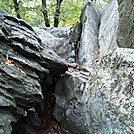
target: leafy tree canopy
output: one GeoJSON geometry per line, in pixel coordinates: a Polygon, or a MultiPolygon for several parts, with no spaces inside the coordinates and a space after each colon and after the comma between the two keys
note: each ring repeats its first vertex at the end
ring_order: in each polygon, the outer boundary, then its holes
{"type": "MultiPolygon", "coordinates": [[[[45,25],[44,20],[43,13],[42,15],[42,10],[44,10],[44,8],[42,5],[42,1],[40,0],[16,0],[19,4],[19,9],[18,11],[22,19],[29,23],[30,25],[35,26],[43,26],[45,25]]],[[[81,10],[85,4],[88,0],[63,0],[60,7],[59,25],[60,26],[65,26],[69,27],[76,23],[76,22],[79,18],[81,11],[81,10]]],[[[46,6],[45,10],[47,11],[51,26],[55,25],[53,20],[54,20],[56,5],[57,0],[46,0],[46,6]]],[[[1,8],[6,11],[12,15],[16,16],[16,12],[14,7],[14,3],[13,0],[0,0],[0,8],[1,8]]],[[[97,3],[100,9],[103,9],[103,5],[99,3],[97,3]]],[[[105,0],[106,3],[109,0],[105,0]]],[[[104,3],[104,0],[100,0],[103,1],[104,3]]]]}

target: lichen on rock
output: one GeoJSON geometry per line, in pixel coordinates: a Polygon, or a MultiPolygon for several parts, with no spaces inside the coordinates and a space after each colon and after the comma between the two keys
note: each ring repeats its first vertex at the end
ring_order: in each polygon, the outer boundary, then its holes
{"type": "Polygon", "coordinates": [[[133,107],[133,90],[134,82],[133,84],[134,76],[134,52],[132,49],[128,49],[118,48],[113,52],[109,53],[100,63],[93,74],[92,75],[87,85],[88,85],[84,92],[83,96],[83,100],[85,103],[85,108],[87,109],[88,121],[90,128],[90,133],[102,134],[106,134],[111,132],[127,134],[130,134],[134,132],[133,125],[133,111],[132,113],[133,107]]]}

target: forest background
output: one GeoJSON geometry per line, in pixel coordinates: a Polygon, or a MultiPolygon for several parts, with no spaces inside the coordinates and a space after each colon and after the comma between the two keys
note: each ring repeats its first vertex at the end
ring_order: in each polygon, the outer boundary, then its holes
{"type": "MultiPolygon", "coordinates": [[[[52,26],[59,27],[57,26],[64,27],[70,27],[74,25],[78,20],[80,16],[81,11],[85,4],[88,0],[0,0],[0,8],[1,8],[10,14],[18,17],[19,18],[24,20],[31,25],[35,27],[43,26],[47,26],[48,27],[52,26]]],[[[92,0],[98,7],[102,12],[104,11],[106,6],[110,0],[92,0]]]]}

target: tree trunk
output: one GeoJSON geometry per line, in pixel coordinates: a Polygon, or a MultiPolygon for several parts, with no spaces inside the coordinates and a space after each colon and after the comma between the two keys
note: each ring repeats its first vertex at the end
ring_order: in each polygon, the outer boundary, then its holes
{"type": "Polygon", "coordinates": [[[59,21],[60,10],[60,6],[63,0],[57,0],[56,11],[55,12],[54,23],[54,27],[58,27],[59,21]]]}
{"type": "Polygon", "coordinates": [[[50,27],[50,21],[49,21],[47,9],[46,4],[46,0],[42,0],[42,4],[43,8],[42,12],[44,16],[44,19],[46,27],[50,27]]]}
{"type": "Polygon", "coordinates": [[[13,0],[14,6],[17,16],[17,18],[21,19],[21,18],[19,10],[19,4],[20,0],[19,3],[17,0],[13,0]]]}

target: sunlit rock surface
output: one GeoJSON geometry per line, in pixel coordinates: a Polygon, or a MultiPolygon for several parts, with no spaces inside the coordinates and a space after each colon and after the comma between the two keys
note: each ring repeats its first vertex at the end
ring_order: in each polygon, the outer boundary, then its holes
{"type": "Polygon", "coordinates": [[[83,10],[81,15],[80,20],[82,26],[82,30],[80,40],[78,43],[78,57],[80,65],[86,66],[88,67],[92,67],[95,62],[95,60],[98,56],[98,51],[99,47],[98,42],[99,26],[100,22],[101,14],[100,12],[94,4],[90,1],[88,1],[83,10]]]}
{"type": "Polygon", "coordinates": [[[106,54],[107,54],[109,50],[112,50],[118,47],[116,39],[117,29],[119,24],[119,20],[118,5],[117,0],[111,0],[111,1],[108,5],[102,16],[100,24],[99,32],[99,36],[98,40],[99,40],[100,51],[99,58],[101,58],[106,54]]]}
{"type": "MultiPolygon", "coordinates": [[[[55,89],[55,94],[56,101],[53,113],[54,119],[60,123],[64,134],[134,134],[133,119],[133,111],[134,67],[134,61],[133,36],[133,11],[133,2],[124,0],[122,1],[118,1],[119,7],[116,0],[112,0],[108,7],[102,16],[93,3],[89,0],[89,1],[84,8],[79,22],[77,22],[73,31],[70,40],[68,29],[56,28],[46,28],[34,29],[23,21],[9,15],[0,9],[0,127],[0,134],[11,134],[12,128],[11,123],[18,121],[21,115],[24,119],[24,111],[39,104],[40,105],[46,101],[43,97],[45,95],[47,87],[55,89]],[[68,66],[67,60],[72,56],[72,64],[75,60],[75,67],[68,66]],[[129,47],[132,49],[122,48],[117,48],[117,44],[121,47],[129,47]],[[99,46],[101,60],[98,62],[99,46]],[[89,69],[93,67],[95,69],[89,69]]],[[[36,128],[41,124],[37,114],[33,111],[29,114],[27,123],[23,122],[23,129],[25,126],[25,133],[27,130],[34,134],[36,128]],[[33,126],[28,127],[31,121],[33,126]]],[[[18,125],[18,129],[23,134],[24,130],[21,129],[21,125],[18,125]]],[[[41,112],[39,108],[37,112],[41,112]]]]}
{"type": "Polygon", "coordinates": [[[87,87],[84,92],[83,97],[82,96],[84,105],[85,103],[86,118],[89,128],[89,134],[110,134],[114,133],[119,134],[130,134],[134,133],[133,120],[133,108],[134,100],[133,102],[134,91],[133,93],[134,85],[134,53],[133,49],[128,49],[118,48],[113,52],[109,53],[100,63],[92,75],[88,82],[87,87]]]}
{"type": "MultiPolygon", "coordinates": [[[[74,70],[71,74],[67,72],[64,76],[57,81],[56,91],[55,93],[56,99],[56,103],[54,111],[54,116],[61,124],[64,129],[63,134],[130,134],[134,133],[133,120],[133,100],[134,92],[133,94],[134,84],[133,82],[134,78],[134,49],[128,49],[118,48],[118,38],[120,34],[124,34],[128,32],[121,33],[120,28],[121,23],[120,19],[121,15],[119,15],[120,11],[118,12],[120,8],[116,0],[112,0],[109,4],[106,10],[102,16],[101,21],[99,20],[96,22],[100,23],[99,36],[94,37],[93,35],[91,39],[99,40],[100,53],[99,57],[101,60],[95,64],[95,68],[92,70],[89,69],[89,73],[91,70],[91,75],[83,81],[79,75],[74,70]],[[79,86],[79,89],[82,87],[78,84],[83,85],[82,90],[77,91],[78,87],[79,86]],[[73,75],[74,72],[78,75],[73,75]]],[[[90,27],[92,18],[88,17],[84,22],[77,22],[72,33],[72,37],[70,41],[75,45],[75,49],[76,55],[78,51],[78,58],[80,65],[90,67],[92,57],[93,53],[92,52],[96,52],[96,59],[99,52],[96,44],[92,44],[95,49],[91,52],[87,49],[90,45],[89,41],[91,32],[94,27],[90,27]],[[79,44],[83,41],[88,44],[86,48],[84,45],[79,44]],[[84,55],[87,62],[81,62],[84,55]],[[85,55],[89,55],[92,53],[91,57],[85,55]],[[89,29],[90,29],[90,32],[86,33],[89,29]],[[82,36],[82,30],[84,35],[86,36],[82,36]],[[86,28],[84,25],[88,24],[86,28]],[[80,55],[80,52],[84,52],[80,55]]],[[[126,41],[128,39],[128,43],[132,44],[134,40],[126,37],[126,41]]],[[[91,7],[89,11],[84,14],[86,16],[92,12],[91,7]]],[[[133,18],[128,17],[128,23],[133,18]]],[[[86,6],[92,5],[90,1],[86,6]]],[[[133,13],[132,7],[133,7],[131,3],[131,10],[133,13]]],[[[132,25],[128,27],[128,29],[133,26],[132,25]]],[[[128,2],[124,1],[125,2],[128,4],[128,2]]],[[[133,31],[133,28],[130,29],[133,31]]],[[[124,46],[119,45],[120,47],[124,46]]],[[[125,14],[126,12],[122,13],[125,14]]]]}
{"type": "Polygon", "coordinates": [[[133,104],[133,88],[134,82],[133,84],[134,76],[134,51],[131,49],[127,49],[119,48],[114,51],[111,51],[98,65],[95,70],[91,74],[88,81],[84,78],[84,75],[80,76],[78,72],[71,73],[67,73],[64,77],[60,78],[57,82],[55,95],[56,97],[56,103],[54,111],[54,117],[61,123],[62,127],[66,130],[62,133],[69,134],[110,134],[114,133],[119,134],[131,134],[134,132],[133,123],[133,110],[132,112],[133,104]]]}

